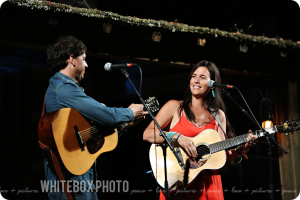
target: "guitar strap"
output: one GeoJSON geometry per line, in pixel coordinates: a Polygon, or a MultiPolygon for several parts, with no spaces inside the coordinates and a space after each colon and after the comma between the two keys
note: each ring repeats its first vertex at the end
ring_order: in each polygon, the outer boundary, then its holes
{"type": "MultiPolygon", "coordinates": [[[[50,152],[54,167],[57,175],[59,179],[61,184],[62,184],[62,189],[63,187],[68,200],[73,200],[73,198],[70,192],[64,177],[58,160],[59,156],[57,149],[52,149],[47,146],[41,142],[39,140],[39,146],[44,150],[50,150],[50,152]]],[[[44,114],[45,108],[45,99],[44,97],[44,102],[43,107],[42,114],[41,116],[45,115],[44,114]]],[[[46,95],[45,96],[46,98],[46,95]]]]}
{"type": "Polygon", "coordinates": [[[214,111],[216,110],[212,108],[210,109],[214,117],[218,124],[221,128],[223,131],[225,135],[226,133],[223,128],[221,123],[220,118],[218,114],[218,112],[214,111]]]}
{"type": "MultiPolygon", "coordinates": [[[[223,128],[221,122],[220,118],[218,114],[218,112],[214,111],[216,110],[212,108],[210,109],[212,113],[215,118],[215,119],[218,123],[218,124],[221,128],[225,135],[226,135],[226,133],[223,128]]],[[[224,165],[221,169],[217,170],[220,172],[218,173],[222,173],[227,170],[228,166],[226,161],[225,165],[225,167],[224,165]]]]}

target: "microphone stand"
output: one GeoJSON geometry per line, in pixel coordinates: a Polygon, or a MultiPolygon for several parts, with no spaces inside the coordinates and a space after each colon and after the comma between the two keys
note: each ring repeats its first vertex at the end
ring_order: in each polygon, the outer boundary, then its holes
{"type": "MultiPolygon", "coordinates": [[[[271,149],[273,145],[270,143],[276,144],[278,148],[280,148],[283,153],[285,154],[289,153],[274,139],[275,138],[271,135],[260,126],[260,124],[255,121],[254,118],[249,115],[247,111],[240,106],[230,95],[228,91],[224,89],[222,89],[224,95],[231,99],[241,110],[241,112],[247,116],[263,133],[266,138],[269,149],[267,150],[269,150],[268,155],[269,153],[269,168],[270,186],[270,190],[271,192],[269,197],[271,198],[269,199],[274,199],[274,192],[272,172],[272,149],[271,149]]],[[[239,89],[237,88],[236,88],[237,90],[239,89]]]]}
{"type": "Polygon", "coordinates": [[[149,113],[154,122],[158,128],[160,132],[160,136],[164,137],[165,141],[163,144],[161,144],[163,150],[164,160],[164,164],[165,182],[165,194],[166,200],[170,199],[169,198],[169,191],[167,175],[166,160],[166,148],[169,146],[172,151],[177,159],[179,164],[183,170],[185,168],[183,160],[181,156],[179,156],[179,149],[175,149],[177,150],[175,151],[173,146],[169,141],[161,128],[157,122],[155,118],[155,117],[151,111],[147,106],[137,90],[131,81],[129,77],[129,75],[126,68],[125,69],[121,69],[122,72],[126,78],[127,78],[137,94],[140,100],[149,113]]]}

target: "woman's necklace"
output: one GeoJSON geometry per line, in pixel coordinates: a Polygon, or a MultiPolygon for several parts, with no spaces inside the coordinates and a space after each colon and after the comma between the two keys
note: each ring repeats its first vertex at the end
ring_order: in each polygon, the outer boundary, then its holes
{"type": "Polygon", "coordinates": [[[199,122],[195,119],[196,120],[192,123],[195,125],[200,128],[199,122]]]}
{"type": "Polygon", "coordinates": [[[193,123],[192,121],[193,124],[199,128],[201,128],[201,127],[206,125],[210,123],[211,122],[213,118],[208,121],[210,122],[206,122],[202,124],[204,125],[200,126],[200,124],[197,120],[196,117],[193,123]]]}

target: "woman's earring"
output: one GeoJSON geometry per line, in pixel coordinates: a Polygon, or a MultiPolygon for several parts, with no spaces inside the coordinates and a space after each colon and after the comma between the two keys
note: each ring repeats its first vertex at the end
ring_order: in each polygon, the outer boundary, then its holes
{"type": "Polygon", "coordinates": [[[215,93],[213,89],[212,90],[212,95],[215,99],[215,93]]]}

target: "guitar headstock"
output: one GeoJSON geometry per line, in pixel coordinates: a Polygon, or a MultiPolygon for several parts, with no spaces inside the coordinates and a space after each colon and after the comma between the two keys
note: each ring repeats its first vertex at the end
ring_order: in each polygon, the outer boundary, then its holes
{"type": "Polygon", "coordinates": [[[299,119],[294,119],[294,120],[283,122],[281,122],[281,125],[276,125],[276,127],[278,131],[279,132],[283,133],[296,131],[300,130],[300,123],[299,119]]]}
{"type": "MultiPolygon", "coordinates": [[[[146,100],[145,101],[146,106],[150,109],[151,112],[155,112],[159,110],[160,108],[159,103],[157,99],[157,97],[150,97],[146,100]]],[[[146,111],[147,110],[144,106],[144,110],[146,111]]]]}

